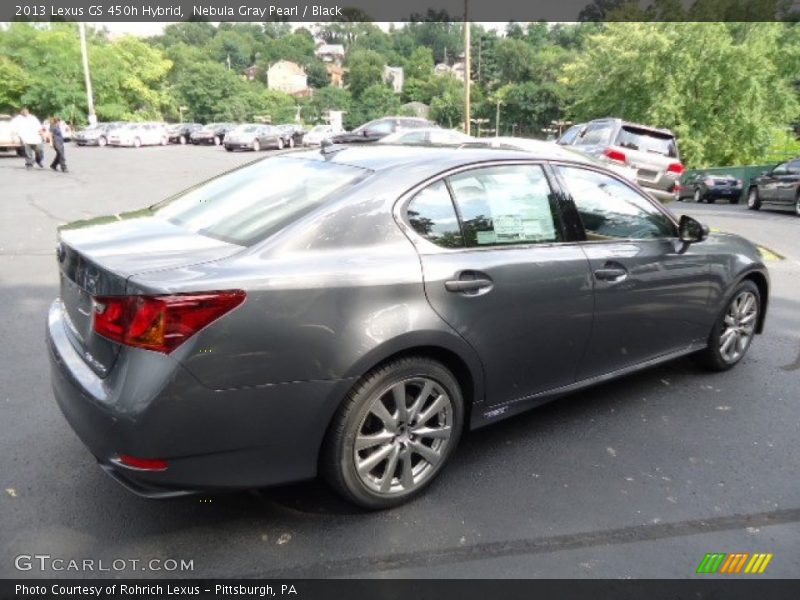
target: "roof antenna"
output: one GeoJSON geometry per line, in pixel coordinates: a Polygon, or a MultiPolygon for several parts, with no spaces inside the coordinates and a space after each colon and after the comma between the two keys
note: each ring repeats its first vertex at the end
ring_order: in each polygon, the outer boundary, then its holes
{"type": "Polygon", "coordinates": [[[328,157],[346,148],[346,146],[335,143],[329,139],[325,139],[321,141],[320,148],[321,146],[320,152],[323,156],[328,157]]]}

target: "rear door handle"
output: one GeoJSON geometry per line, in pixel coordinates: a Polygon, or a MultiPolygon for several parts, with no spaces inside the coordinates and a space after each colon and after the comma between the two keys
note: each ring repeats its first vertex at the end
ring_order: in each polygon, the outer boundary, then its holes
{"type": "Polygon", "coordinates": [[[597,269],[594,273],[596,280],[615,282],[620,281],[626,277],[628,273],[626,269],[619,267],[607,267],[605,268],[597,269]]]}
{"type": "Polygon", "coordinates": [[[454,292],[475,292],[484,290],[492,287],[493,283],[490,279],[472,279],[470,280],[450,280],[445,282],[445,287],[447,291],[454,292]]]}

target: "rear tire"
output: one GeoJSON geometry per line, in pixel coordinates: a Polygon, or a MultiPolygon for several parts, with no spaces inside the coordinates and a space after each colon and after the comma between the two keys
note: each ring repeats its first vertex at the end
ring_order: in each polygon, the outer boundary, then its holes
{"type": "Polygon", "coordinates": [[[420,494],[439,474],[457,446],[464,419],[464,403],[459,385],[452,373],[440,363],[425,357],[409,357],[393,361],[371,371],[350,391],[331,422],[323,447],[320,463],[320,471],[331,486],[344,497],[363,508],[374,510],[397,506],[420,494]]]}
{"type": "Polygon", "coordinates": [[[218,146],[220,145],[222,140],[221,139],[219,136],[214,136],[213,140],[213,144],[216,146],[218,146]]]}
{"type": "Polygon", "coordinates": [[[748,209],[753,210],[759,210],[761,206],[761,202],[759,196],[757,187],[753,186],[748,190],[747,203],[748,209]]]}
{"type": "Polygon", "coordinates": [[[141,146],[141,141],[138,137],[134,139],[133,146],[136,148],[140,148],[141,146]]]}
{"type": "Polygon", "coordinates": [[[749,280],[744,280],[738,285],[727,299],[708,338],[708,347],[698,354],[702,364],[707,368],[714,371],[724,371],[730,369],[742,360],[750,346],[760,317],[762,302],[759,290],[755,283],[749,280]]]}
{"type": "Polygon", "coordinates": [[[696,188],[693,195],[693,199],[695,203],[702,203],[703,199],[703,195],[701,194],[700,190],[696,188]]]}
{"type": "Polygon", "coordinates": [[[799,218],[800,216],[800,190],[799,190],[796,197],[795,202],[795,213],[799,218]]]}
{"type": "Polygon", "coordinates": [[[179,141],[180,145],[186,145],[187,143],[187,139],[185,135],[181,135],[179,138],[179,141]]]}
{"type": "Polygon", "coordinates": [[[282,150],[284,147],[284,143],[282,138],[279,138],[277,144],[277,148],[278,150],[282,150]]]}
{"type": "Polygon", "coordinates": [[[288,143],[289,149],[294,148],[295,144],[294,139],[293,137],[290,137],[288,143]]]}

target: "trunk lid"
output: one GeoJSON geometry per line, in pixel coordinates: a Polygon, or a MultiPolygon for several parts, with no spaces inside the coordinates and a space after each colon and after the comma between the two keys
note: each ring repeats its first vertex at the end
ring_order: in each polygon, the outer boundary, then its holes
{"type": "Polygon", "coordinates": [[[125,295],[129,278],[135,275],[152,271],[173,269],[225,258],[243,250],[242,246],[231,244],[188,231],[167,221],[149,215],[149,210],[77,222],[60,228],[57,250],[60,274],[60,295],[64,310],[68,336],[73,345],[98,376],[105,377],[111,372],[120,350],[119,345],[95,333],[93,329],[93,296],[125,295]]]}

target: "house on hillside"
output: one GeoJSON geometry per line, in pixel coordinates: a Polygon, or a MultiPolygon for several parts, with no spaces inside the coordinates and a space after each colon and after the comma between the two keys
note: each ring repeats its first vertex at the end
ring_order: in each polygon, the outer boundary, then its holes
{"type": "Polygon", "coordinates": [[[267,84],[269,89],[285,92],[294,95],[299,96],[308,95],[308,91],[307,76],[304,69],[299,65],[293,62],[285,60],[280,60],[270,66],[267,72],[267,84]]]}
{"type": "Polygon", "coordinates": [[[344,85],[344,75],[346,70],[343,65],[345,57],[345,53],[344,46],[340,44],[328,44],[320,39],[316,45],[315,54],[326,66],[331,86],[342,88],[344,85]]]}
{"type": "Polygon", "coordinates": [[[395,67],[386,65],[383,69],[383,81],[390,84],[394,92],[398,94],[403,92],[404,78],[404,71],[402,67],[395,67]]]}
{"type": "Polygon", "coordinates": [[[343,64],[345,56],[344,46],[340,44],[328,44],[321,40],[319,40],[316,45],[315,54],[319,59],[328,64],[335,64],[339,66],[343,64]]]}
{"type": "Polygon", "coordinates": [[[248,81],[263,80],[264,75],[262,68],[254,64],[243,71],[244,76],[248,81]]]}

